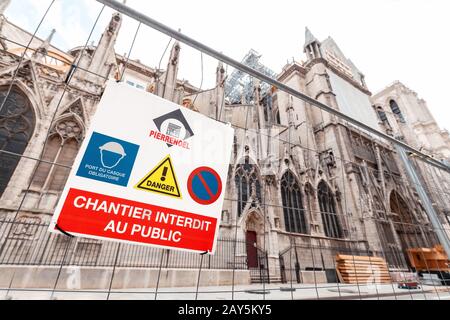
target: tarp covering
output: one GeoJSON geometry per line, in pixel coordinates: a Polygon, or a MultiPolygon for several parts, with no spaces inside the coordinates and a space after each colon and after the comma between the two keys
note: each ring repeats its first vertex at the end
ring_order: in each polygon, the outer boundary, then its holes
{"type": "Polygon", "coordinates": [[[340,111],[364,123],[377,130],[382,131],[378,123],[379,121],[369,99],[369,96],[358,89],[331,71],[329,71],[330,80],[333,91],[336,95],[336,97],[340,111]]]}

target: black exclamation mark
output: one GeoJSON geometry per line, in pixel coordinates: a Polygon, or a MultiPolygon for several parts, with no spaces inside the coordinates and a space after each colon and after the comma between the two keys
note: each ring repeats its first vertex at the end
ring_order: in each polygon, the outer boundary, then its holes
{"type": "Polygon", "coordinates": [[[162,174],[161,181],[165,182],[164,181],[166,180],[167,170],[168,172],[168,167],[164,167],[162,174]]]}

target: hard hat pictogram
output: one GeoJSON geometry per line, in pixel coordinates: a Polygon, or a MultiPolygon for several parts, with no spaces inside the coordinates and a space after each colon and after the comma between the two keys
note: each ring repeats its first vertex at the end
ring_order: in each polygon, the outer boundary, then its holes
{"type": "Polygon", "coordinates": [[[106,168],[111,169],[117,166],[120,162],[126,155],[125,151],[122,145],[116,142],[109,142],[99,147],[102,166],[106,168]]]}

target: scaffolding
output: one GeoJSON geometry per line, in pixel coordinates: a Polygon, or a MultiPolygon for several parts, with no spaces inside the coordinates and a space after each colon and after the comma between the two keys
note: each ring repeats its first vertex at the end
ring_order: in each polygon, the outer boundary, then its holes
{"type": "MultiPolygon", "coordinates": [[[[230,104],[255,104],[254,98],[255,82],[252,76],[235,68],[225,83],[225,97],[230,104]]],[[[273,79],[276,79],[277,75],[276,73],[264,65],[260,61],[261,55],[252,48],[244,57],[241,63],[273,79]]],[[[270,89],[270,85],[264,82],[260,84],[261,96],[264,96],[266,92],[270,89]]]]}

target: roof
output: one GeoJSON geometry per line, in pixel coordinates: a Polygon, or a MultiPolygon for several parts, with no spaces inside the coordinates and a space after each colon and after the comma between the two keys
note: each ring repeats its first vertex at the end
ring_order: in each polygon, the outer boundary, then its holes
{"type": "Polygon", "coordinates": [[[308,27],[305,27],[305,41],[304,48],[305,48],[310,45],[310,44],[315,42],[319,42],[311,32],[308,27]]]}

